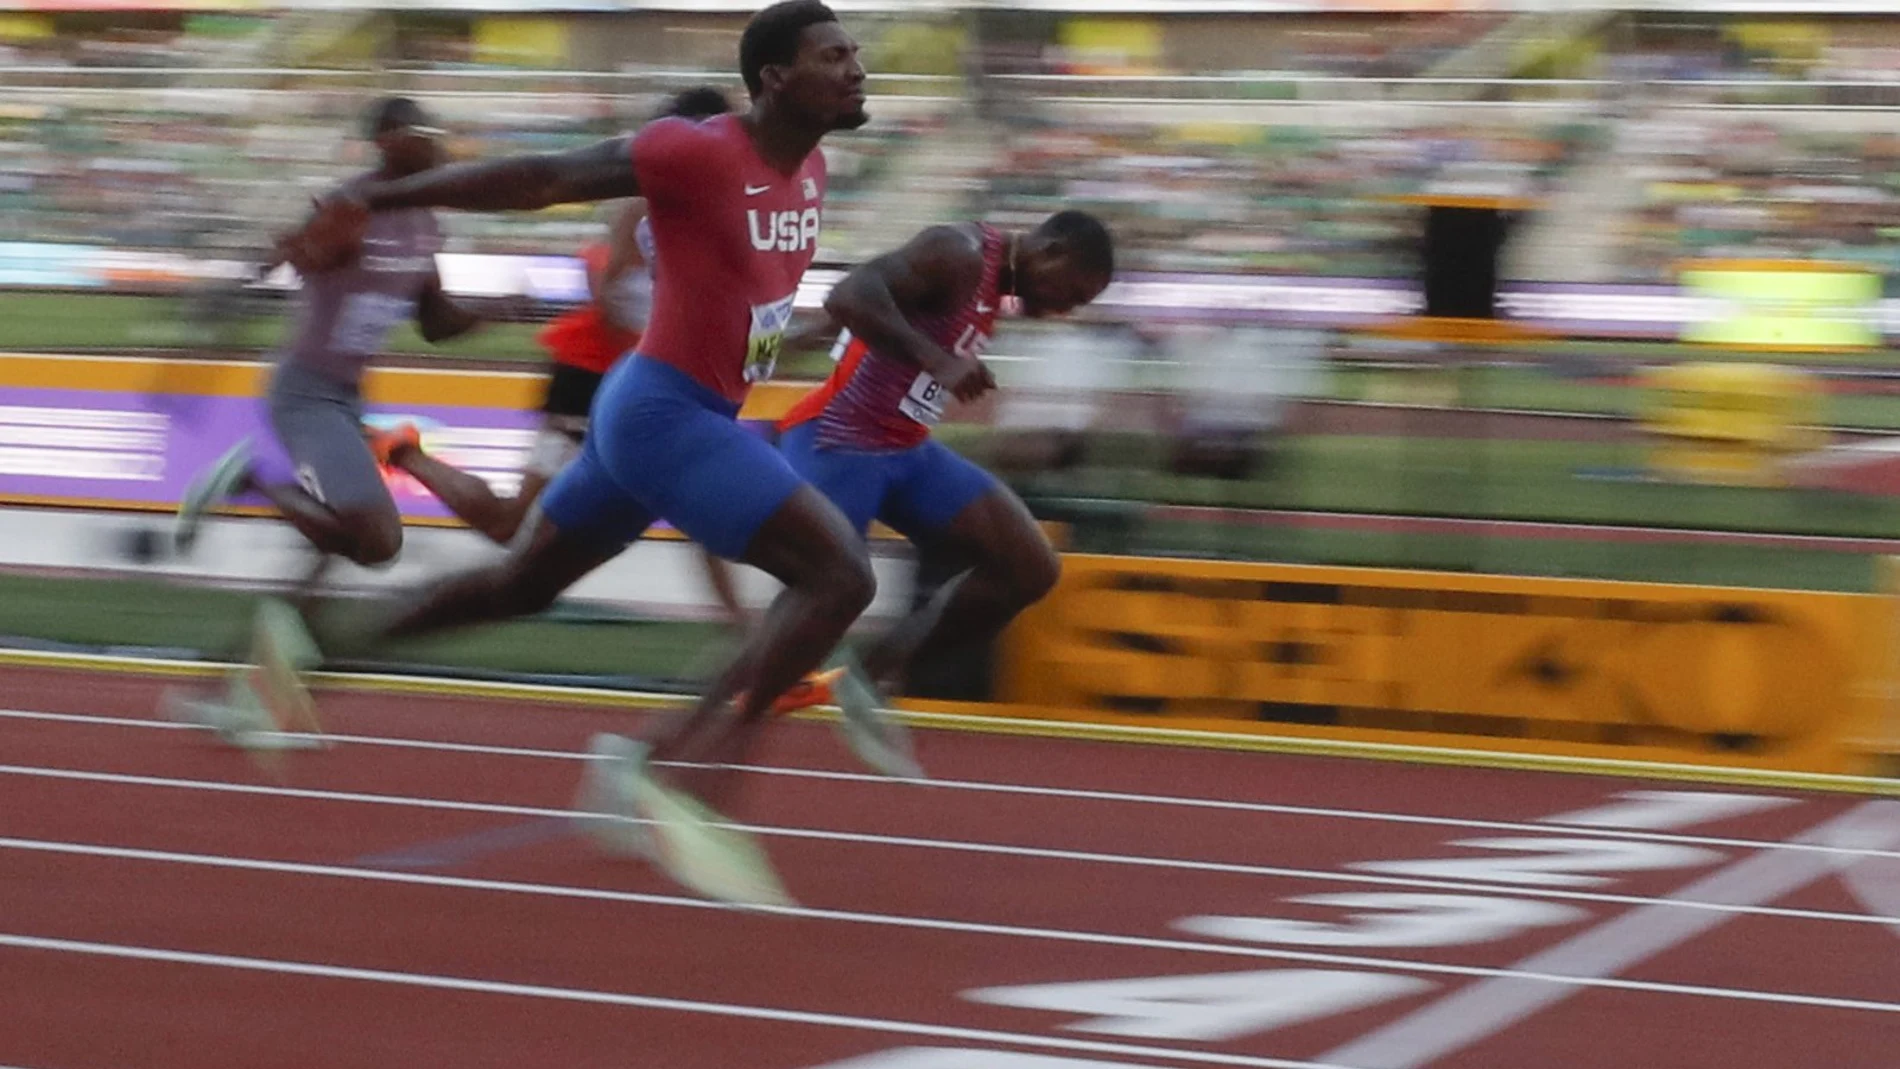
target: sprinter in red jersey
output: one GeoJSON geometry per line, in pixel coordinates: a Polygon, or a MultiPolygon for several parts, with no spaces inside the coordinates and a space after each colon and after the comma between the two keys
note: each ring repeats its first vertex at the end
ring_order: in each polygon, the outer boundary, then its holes
{"type": "MultiPolygon", "coordinates": [[[[502,497],[486,482],[427,453],[416,427],[407,424],[374,434],[371,445],[381,463],[408,472],[473,529],[504,546],[513,539],[549,482],[579,453],[587,431],[590,410],[603,377],[623,355],[635,351],[652,311],[654,246],[644,198],[632,198],[616,212],[606,239],[581,249],[589,300],[553,320],[537,337],[550,356],[542,411],[544,416],[513,495],[502,497]]],[[[654,117],[700,121],[732,110],[724,93],[714,87],[698,87],[672,96],[654,117]]]]}
{"type": "MultiPolygon", "coordinates": [[[[380,462],[411,474],[469,527],[504,547],[512,541],[551,480],[581,452],[593,401],[606,372],[637,347],[652,313],[655,247],[644,198],[633,198],[615,215],[606,241],[588,245],[581,251],[589,292],[588,301],[555,319],[538,336],[550,357],[542,425],[531,448],[516,493],[504,498],[485,481],[426,452],[419,431],[412,423],[374,433],[371,446],[380,462]]],[[[654,117],[699,121],[731,112],[730,104],[722,90],[705,85],[676,94],[654,117]]],[[[702,550],[708,580],[728,621],[741,630],[750,622],[728,565],[710,552],[702,550]]],[[[829,682],[842,672],[836,669],[802,679],[773,704],[775,714],[831,702],[829,682]]]]}
{"type": "Polygon", "coordinates": [[[952,552],[973,565],[863,652],[864,680],[849,675],[837,682],[840,690],[869,683],[887,693],[901,692],[906,669],[919,654],[987,640],[1055,585],[1059,558],[1019,498],[998,479],[929,436],[951,398],[972,400],[995,384],[980,359],[1006,300],[1030,317],[1059,316],[1098,297],[1113,277],[1111,236],[1099,221],[1083,212],[1064,210],[1023,235],[977,225],[933,227],[903,247],[856,268],[834,288],[825,306],[831,318],[846,329],[838,342],[839,365],[827,382],[798,403],[781,423],[781,447],[795,471],[830,497],[862,538],[876,518],[910,539],[952,552]]]}
{"type": "MultiPolygon", "coordinates": [[[[785,585],[742,651],[711,682],[690,716],[646,745],[612,736],[599,737],[582,801],[602,839],[647,848],[642,820],[658,834],[647,852],[677,879],[716,898],[781,903],[787,895],[749,837],[708,812],[676,785],[692,774],[702,789],[726,788],[772,702],[825,660],[872,599],[876,584],[865,545],[826,496],[799,478],[775,448],[735,420],[751,384],[771,377],[787,332],[798,284],[816,249],[827,172],[817,145],[827,133],[864,125],[864,74],[855,41],[817,0],[786,0],[754,15],[740,39],[740,67],[752,101],[748,112],[695,124],[673,118],[652,123],[634,136],[567,153],[528,155],[452,167],[417,180],[375,184],[325,203],[297,237],[321,255],[345,246],[374,213],[423,206],[492,211],[641,196],[647,199],[657,255],[654,312],[637,354],[617,364],[602,383],[583,451],[546,490],[536,519],[503,560],[432,586],[379,637],[403,637],[536,612],[662,518],[719,555],[755,565],[785,585]],[[675,761],[662,785],[651,759],[675,761]]],[[[844,709],[861,754],[878,759],[893,725],[883,711],[869,705],[844,709]]]]}

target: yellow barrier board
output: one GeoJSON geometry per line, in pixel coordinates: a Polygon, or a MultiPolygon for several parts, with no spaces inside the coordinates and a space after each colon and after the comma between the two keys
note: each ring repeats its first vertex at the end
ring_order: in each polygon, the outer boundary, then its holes
{"type": "Polygon", "coordinates": [[[1888,659],[1876,689],[1880,713],[1863,747],[1879,756],[1882,771],[1889,775],[1900,776],[1900,557],[1884,556],[1878,562],[1879,591],[1882,597],[1882,614],[1888,659]]]}
{"type": "Polygon", "coordinates": [[[1018,622],[1005,642],[998,698],[1054,716],[1122,721],[1133,715],[1155,722],[1383,743],[1415,743],[1568,755],[1848,774],[1864,770],[1868,756],[1856,743],[1876,731],[1890,638],[1881,599],[1871,596],[1299,566],[1070,555],[1057,591],[1018,622]]]}

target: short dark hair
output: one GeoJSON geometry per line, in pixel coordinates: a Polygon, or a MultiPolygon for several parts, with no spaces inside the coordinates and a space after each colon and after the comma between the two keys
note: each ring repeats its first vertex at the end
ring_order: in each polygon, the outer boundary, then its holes
{"type": "Polygon", "coordinates": [[[834,12],[819,0],[783,0],[758,12],[748,23],[741,37],[739,53],[740,70],[749,94],[755,97],[763,90],[761,69],[767,65],[788,65],[795,62],[802,32],[809,26],[838,21],[834,12]]]}
{"type": "Polygon", "coordinates": [[[731,101],[723,91],[713,86],[700,86],[680,92],[669,99],[657,113],[656,118],[676,117],[697,121],[732,111],[731,101]]]}
{"type": "Polygon", "coordinates": [[[411,125],[429,125],[427,114],[418,102],[408,97],[392,96],[380,99],[373,104],[364,117],[365,136],[372,139],[389,130],[411,125]]]}
{"type": "Polygon", "coordinates": [[[1096,217],[1086,212],[1072,209],[1056,212],[1036,228],[1059,244],[1076,265],[1089,272],[1112,278],[1114,271],[1113,239],[1107,227],[1096,217]]]}

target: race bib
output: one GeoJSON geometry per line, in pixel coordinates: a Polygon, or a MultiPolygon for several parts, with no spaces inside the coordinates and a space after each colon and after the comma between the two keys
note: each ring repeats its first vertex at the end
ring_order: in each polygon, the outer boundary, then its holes
{"type": "Polygon", "coordinates": [[[795,293],[776,301],[752,307],[747,353],[744,369],[744,378],[747,383],[763,382],[771,378],[783,348],[784,338],[792,318],[795,293]]]}
{"type": "Polygon", "coordinates": [[[409,298],[374,292],[351,294],[342,305],[330,338],[330,348],[337,353],[351,355],[365,355],[379,351],[388,335],[395,326],[411,315],[415,303],[409,298]]]}
{"type": "Polygon", "coordinates": [[[946,398],[946,392],[940,383],[925,371],[917,376],[899,405],[899,412],[925,426],[934,426],[942,419],[946,398]]]}

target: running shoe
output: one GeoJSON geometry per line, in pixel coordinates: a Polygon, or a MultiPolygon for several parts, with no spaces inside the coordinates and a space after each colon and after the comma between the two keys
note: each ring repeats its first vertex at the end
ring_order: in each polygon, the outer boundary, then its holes
{"type": "Polygon", "coordinates": [[[239,441],[193,481],[181,501],[173,532],[174,550],[181,554],[190,552],[200,532],[204,518],[210,510],[230,498],[249,474],[252,456],[252,446],[249,437],[239,441]]]}
{"type": "Polygon", "coordinates": [[[927,774],[915,758],[909,735],[903,725],[883,706],[881,697],[855,657],[847,656],[845,671],[833,681],[832,688],[840,713],[839,730],[848,746],[869,767],[883,775],[901,779],[927,779],[927,774]]]}
{"type": "Polygon", "coordinates": [[[303,674],[320,664],[321,653],[297,612],[287,602],[268,596],[259,602],[253,633],[253,659],[257,694],[279,729],[320,733],[321,729],[313,700],[303,680],[303,674]]]}
{"type": "Polygon", "coordinates": [[[589,835],[612,853],[641,853],[678,883],[708,898],[743,906],[773,907],[794,905],[765,855],[752,838],[689,796],[660,785],[651,774],[646,746],[620,736],[596,735],[588,749],[596,758],[586,773],[576,807],[586,816],[589,835]]]}
{"type": "Polygon", "coordinates": [[[721,816],[685,793],[663,787],[649,777],[640,777],[632,784],[637,814],[648,821],[654,837],[653,861],[673,879],[704,897],[737,905],[760,907],[787,907],[795,905],[753,836],[733,826],[721,816]]]}
{"type": "Polygon", "coordinates": [[[586,766],[574,805],[581,827],[603,851],[613,854],[645,858],[651,855],[653,847],[651,836],[637,816],[632,785],[635,778],[644,774],[648,747],[643,743],[615,734],[599,733],[590,740],[589,751],[592,758],[586,766]]]}
{"type": "Polygon", "coordinates": [[[365,428],[368,445],[379,465],[385,468],[394,467],[397,453],[421,447],[420,431],[414,424],[406,422],[387,429],[365,428]]]}
{"type": "Polygon", "coordinates": [[[260,702],[232,701],[228,695],[224,700],[174,687],[168,688],[161,694],[160,711],[169,720],[210,731],[223,741],[232,745],[240,745],[250,735],[274,730],[275,724],[270,721],[260,702]]]}
{"type": "Polygon", "coordinates": [[[232,675],[226,696],[221,699],[179,688],[169,688],[161,694],[160,711],[168,720],[213,732],[226,745],[249,751],[282,751],[321,748],[322,740],[281,731],[243,675],[232,675]]]}
{"type": "Polygon", "coordinates": [[[834,685],[847,671],[841,667],[807,675],[773,702],[770,711],[773,715],[785,715],[805,709],[836,704],[834,685]]]}

